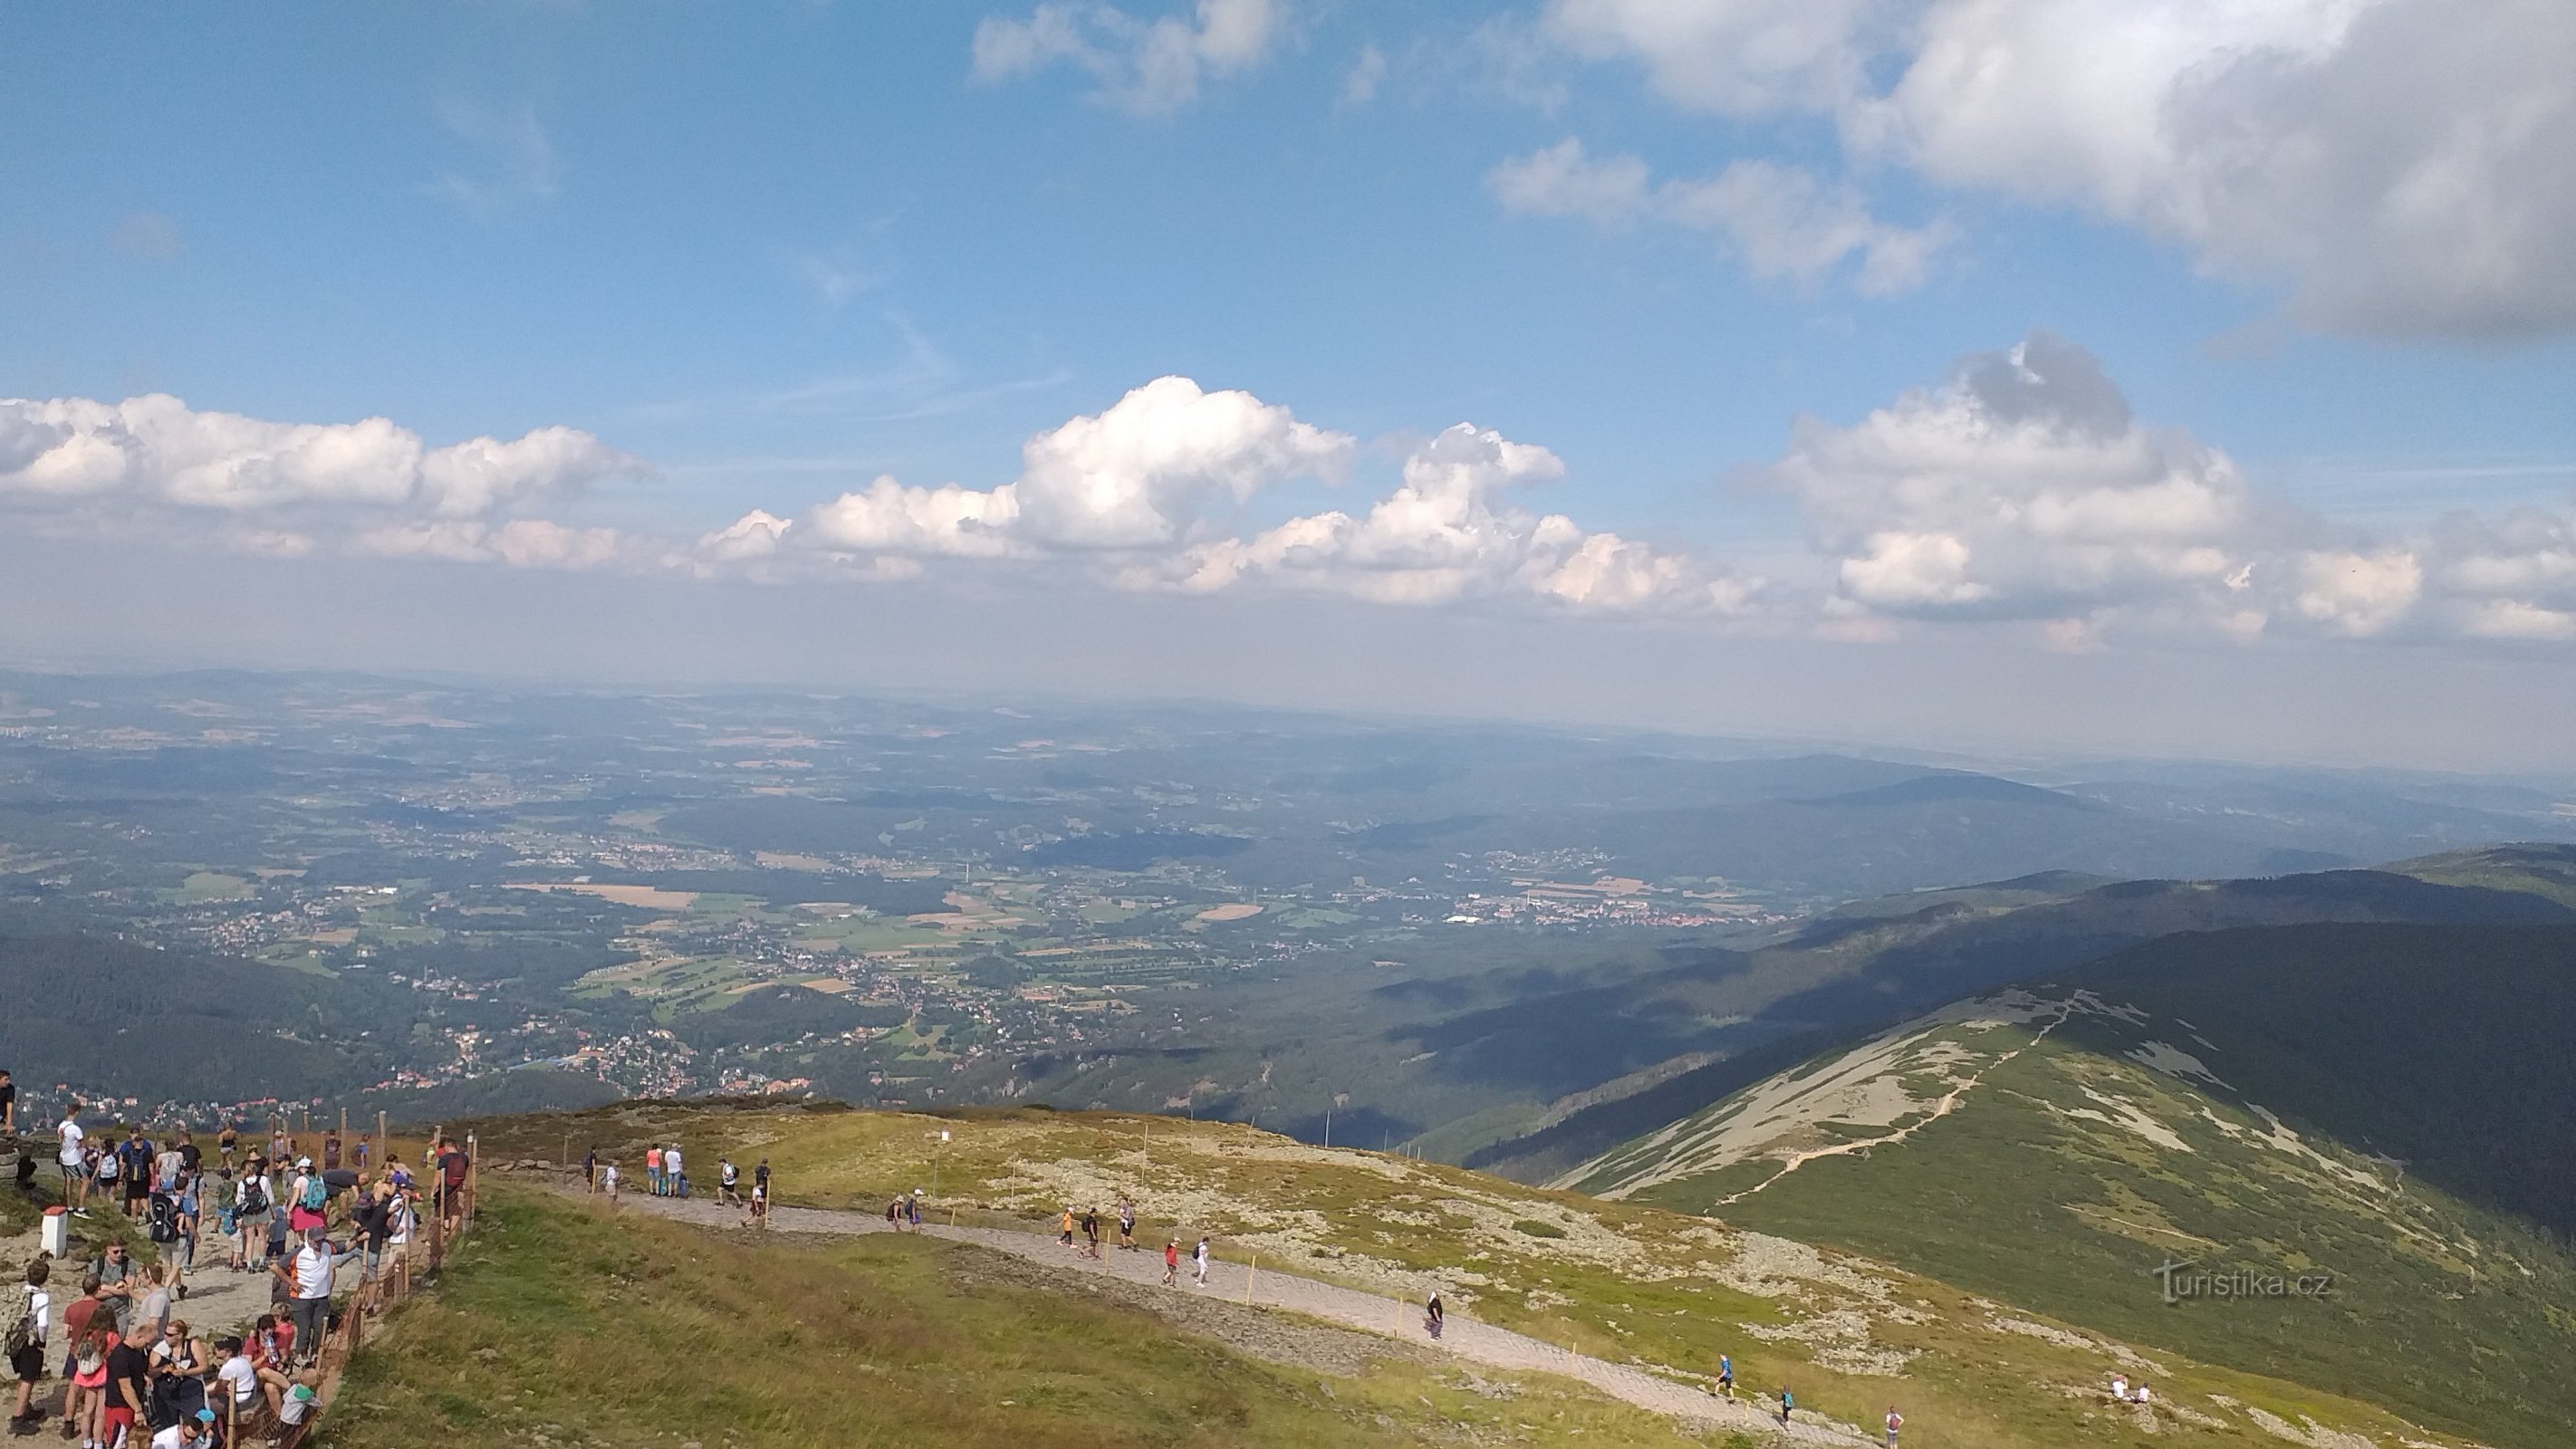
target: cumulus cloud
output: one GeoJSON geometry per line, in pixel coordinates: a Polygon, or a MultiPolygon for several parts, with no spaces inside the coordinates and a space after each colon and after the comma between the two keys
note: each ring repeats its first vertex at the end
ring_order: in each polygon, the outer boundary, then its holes
{"type": "Polygon", "coordinates": [[[1170,548],[1188,540],[1211,499],[1245,500],[1261,488],[1298,477],[1338,475],[1356,443],[1350,436],[1319,429],[1243,391],[1206,392],[1190,379],[1171,375],[1134,389],[1102,413],[1077,417],[1024,443],[1022,472],[1015,481],[992,489],[908,486],[889,476],[817,508],[809,519],[812,542],[846,552],[929,556],[994,557],[1043,551],[1070,552],[1170,548]]]}
{"type": "Polygon", "coordinates": [[[566,491],[636,464],[588,433],[565,427],[540,428],[512,441],[481,437],[446,447],[428,448],[418,434],[380,417],[342,424],[282,423],[227,412],[193,410],[176,397],[154,393],[111,404],[87,399],[0,399],[0,503],[129,501],[231,513],[301,506],[415,509],[446,517],[471,517],[522,499],[566,491]]]}
{"type": "Polygon", "coordinates": [[[1357,445],[1351,436],[1319,428],[1244,391],[1206,391],[1187,378],[1164,377],[1132,391],[1102,413],[1077,417],[1026,441],[1019,477],[991,489],[910,485],[888,476],[818,506],[793,523],[759,512],[697,542],[697,559],[764,562],[806,555],[884,578],[916,572],[925,560],[1013,560],[1070,569],[1113,587],[1199,592],[1261,586],[1333,593],[1388,603],[1437,603],[1476,598],[1533,597],[1584,610],[1741,613],[1758,589],[1690,558],[1517,505],[1514,494],[1561,477],[1565,467],[1551,451],[1462,424],[1436,436],[1407,457],[1399,486],[1362,512],[1324,511],[1242,534],[1229,521],[1259,491],[1299,478],[1340,479],[1357,445]]]}
{"type": "Polygon", "coordinates": [[[1096,98],[1135,115],[1157,115],[1177,111],[1197,99],[1203,76],[1221,76],[1245,70],[1263,61],[1286,26],[1286,0],[1198,0],[1189,17],[1175,15],[1146,20],[1107,4],[1048,0],[1023,19],[988,17],[978,24],[972,43],[973,73],[979,81],[998,82],[1025,77],[1061,64],[1088,73],[1097,84],[1096,98]]]}
{"type": "Polygon", "coordinates": [[[1849,427],[1802,418],[1788,453],[1758,476],[1802,501],[1830,593],[1820,605],[1829,620],[2033,620],[2052,647],[2094,649],[2124,629],[2200,630],[2248,642],[2281,629],[2344,638],[2447,635],[2504,639],[2576,639],[2576,523],[2549,510],[2525,507],[2495,521],[2461,513],[2404,536],[2380,537],[2259,497],[2231,458],[2180,429],[2145,426],[2090,353],[2042,331],[2011,349],[1965,357],[1942,386],[1911,392],[1849,427]]]}
{"type": "Polygon", "coordinates": [[[1740,612],[1750,604],[1756,585],[1712,576],[1694,560],[1605,532],[1587,532],[1563,514],[1541,515],[1509,502],[1510,491],[1562,477],[1565,466],[1551,451],[1461,423],[1438,435],[1407,458],[1399,488],[1359,517],[1337,510],[1301,517],[1247,539],[1229,539],[1188,551],[1161,581],[1200,592],[1254,579],[1390,603],[1442,603],[1470,597],[1534,596],[1582,609],[1609,611],[1740,612]]]}
{"type": "Polygon", "coordinates": [[[2431,0],[2277,0],[2261,5],[2139,4],[2121,0],[1922,0],[1906,6],[1807,0],[1554,0],[1546,29],[1578,54],[1636,60],[1657,92],[1685,106],[1729,116],[1830,113],[1856,159],[1904,166],[1937,184],[2080,208],[2178,243],[2211,273],[2287,286],[2297,315],[2318,326],[2384,336],[2517,336],[2576,327],[2576,270],[2563,262],[2576,217],[2576,34],[2562,0],[2503,0],[2468,7],[2431,0]]]}
{"type": "Polygon", "coordinates": [[[2184,432],[2143,428],[2090,353],[2044,332],[2011,349],[1965,359],[1945,386],[1911,393],[1849,428],[1801,419],[1790,452],[1767,475],[1804,501],[1817,547],[1833,564],[1837,595],[1844,603],[1895,615],[2052,618],[2123,606],[2234,614],[2251,585],[2258,509],[2236,464],[2184,432]]]}
{"type": "Polygon", "coordinates": [[[1609,227],[1650,219],[1716,236],[1754,277],[1813,286],[1855,259],[1854,284],[1863,292],[1880,296],[1919,287],[1950,234],[1946,224],[1909,228],[1878,220],[1857,187],[1765,160],[1737,160],[1709,179],[1653,181],[1647,163],[1629,154],[1593,160],[1576,138],[1501,164],[1488,176],[1489,187],[1507,208],[1527,214],[1580,217],[1609,227]]]}

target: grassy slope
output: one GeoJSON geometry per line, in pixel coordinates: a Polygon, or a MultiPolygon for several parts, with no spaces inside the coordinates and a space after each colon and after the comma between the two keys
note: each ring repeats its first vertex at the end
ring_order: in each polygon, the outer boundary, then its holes
{"type": "MultiPolygon", "coordinates": [[[[1757,1159],[1641,1189],[1636,1198],[1866,1253],[2103,1332],[2387,1404],[2418,1419],[2511,1444],[2554,1443],[2576,1416],[2576,1384],[2562,1370],[2576,1355],[2576,1258],[2518,1220],[2479,1209],[2312,1134],[2313,1158],[2268,1137],[2268,1124],[2226,1092],[2145,1068],[2125,1055],[2157,1038],[2199,1053],[2222,1079],[2236,1060],[2165,1017],[2138,1026],[2096,1015],[1989,1071],[1962,1108],[1923,1127],[1908,1142],[1860,1154],[1815,1159],[1720,1208],[1713,1205],[1777,1173],[1777,1162],[1757,1159]],[[2333,1298],[2163,1304],[2151,1272],[2167,1254],[2214,1266],[2338,1274],[2333,1298]],[[2119,1122],[2131,1110],[2173,1135],[2180,1148],[2119,1122]]],[[[1931,1040],[1993,1057],[2035,1039],[2032,1026],[1944,1029],[1931,1040]]],[[[1784,1149],[1877,1134],[1827,1123],[1784,1149]]],[[[2191,1016],[2226,1044],[2225,1013],[2207,1001],[2191,1016]]],[[[2199,953],[2225,941],[2215,936],[2186,943],[2199,953]]]]}
{"type": "Polygon", "coordinates": [[[1509,1398],[1393,1352],[1358,1377],[1263,1364],[1178,1330],[1144,1309],[1025,1285],[990,1272],[995,1255],[921,1238],[748,1241],[630,1213],[614,1219],[586,1205],[532,1191],[500,1189],[438,1290],[412,1301],[346,1379],[329,1442],[356,1449],[546,1441],[567,1446],[739,1441],[767,1446],[906,1446],[1367,1445],[1572,1438],[1610,1446],[1675,1444],[1675,1429],[1658,1418],[1549,1381],[1515,1381],[1509,1398]]]}
{"type": "MultiPolygon", "coordinates": [[[[483,1126],[488,1157],[552,1158],[597,1144],[632,1167],[648,1141],[684,1141],[698,1180],[712,1181],[718,1154],[772,1159],[782,1202],[868,1208],[913,1185],[940,1184],[933,1202],[977,1218],[1039,1226],[1067,1201],[1108,1206],[1120,1190],[1135,1193],[1147,1241],[1214,1233],[1219,1253],[1412,1297],[1435,1281],[1479,1317],[1601,1356],[1706,1373],[1720,1351],[1732,1352],[1746,1387],[1795,1386],[1801,1402],[1849,1422],[1871,1423],[1895,1397],[1910,1417],[1909,1444],[2029,1449],[2137,1442],[2135,1426],[2109,1418],[2098,1401],[2111,1350],[2069,1335],[2058,1342],[1996,1325],[2011,1313],[1945,1284],[1739,1234],[1672,1212],[1526,1187],[1446,1166],[1349,1151],[1325,1152],[1231,1125],[1040,1111],[909,1114],[640,1103],[583,1114],[512,1119],[483,1126]],[[1565,1237],[1532,1236],[1522,1222],[1546,1223],[1565,1237]]],[[[2166,1415],[2158,1444],[2189,1446],[2270,1442],[2247,1418],[2209,1395],[2393,1438],[2404,1426],[2372,1408],[2289,1384],[2174,1360],[2171,1400],[2210,1418],[2197,1426],[2166,1415]]]]}

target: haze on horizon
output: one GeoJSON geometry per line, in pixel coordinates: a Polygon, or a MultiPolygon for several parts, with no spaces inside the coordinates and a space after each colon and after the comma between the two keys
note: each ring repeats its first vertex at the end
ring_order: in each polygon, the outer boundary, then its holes
{"type": "Polygon", "coordinates": [[[2576,15],[2556,3],[2297,0],[2247,11],[1931,0],[1881,7],[1778,0],[1545,0],[1486,6],[1263,0],[666,10],[9,12],[0,27],[0,661],[43,667],[328,667],[596,684],[653,681],[1120,695],[2045,753],[2175,755],[2472,770],[2576,770],[2576,544],[2576,15]]]}

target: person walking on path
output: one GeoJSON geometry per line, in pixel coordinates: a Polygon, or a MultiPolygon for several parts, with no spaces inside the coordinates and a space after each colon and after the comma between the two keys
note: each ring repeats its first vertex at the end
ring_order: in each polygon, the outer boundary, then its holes
{"type": "Polygon", "coordinates": [[[1427,1298],[1425,1324],[1428,1335],[1436,1341],[1441,1338],[1445,1323],[1445,1314],[1440,1292],[1435,1288],[1427,1298]]]}
{"type": "Polygon", "coordinates": [[[921,1231],[922,1199],[921,1190],[917,1187],[906,1201],[906,1209],[911,1231],[917,1234],[921,1231]]]}
{"type": "Polygon", "coordinates": [[[1137,1219],[1137,1209],[1132,1200],[1122,1195],[1118,1209],[1119,1244],[1122,1250],[1133,1251],[1138,1246],[1134,1239],[1134,1231],[1137,1219]]]}
{"type": "Polygon", "coordinates": [[[46,1289],[51,1270],[51,1258],[40,1253],[27,1267],[19,1294],[0,1293],[0,1334],[5,1334],[9,1369],[17,1385],[16,1405],[9,1422],[12,1429],[31,1428],[43,1418],[43,1411],[35,1405],[35,1388],[44,1376],[51,1298],[46,1289]]]}
{"type": "Polygon", "coordinates": [[[1180,1253],[1177,1239],[1167,1240],[1165,1252],[1165,1270],[1161,1279],[1162,1286],[1172,1287],[1177,1285],[1177,1274],[1179,1269],[1180,1253]]]}
{"type": "Polygon", "coordinates": [[[1212,1264],[1209,1240],[1203,1235],[1198,1241],[1194,1257],[1196,1282],[1199,1287],[1203,1288],[1207,1286],[1209,1272],[1212,1264]]]}
{"type": "Polygon", "coordinates": [[[1060,1220],[1058,1239],[1061,1245],[1069,1249],[1073,1246],[1073,1240],[1076,1227],[1076,1215],[1071,1205],[1067,1205],[1063,1210],[1060,1220]]]}
{"type": "Polygon", "coordinates": [[[1082,1255],[1095,1260],[1100,1259],[1100,1222],[1096,1210],[1086,1209],[1081,1220],[1085,1241],[1082,1255]]]}
{"type": "Polygon", "coordinates": [[[586,1155],[584,1167],[586,1184],[589,1191],[594,1194],[599,1190],[600,1155],[597,1146],[592,1145],[586,1155]]]}
{"type": "Polygon", "coordinates": [[[1734,1396],[1734,1387],[1735,1377],[1730,1355],[1722,1353],[1719,1360],[1718,1389],[1723,1396],[1731,1401],[1734,1396]]]}
{"type": "Polygon", "coordinates": [[[600,1165],[599,1190],[605,1192],[609,1199],[612,1207],[617,1204],[620,1193],[620,1182],[618,1170],[614,1159],[609,1159],[600,1165]]]}
{"type": "Polygon", "coordinates": [[[739,1190],[740,1173],[736,1165],[727,1157],[720,1160],[720,1206],[741,1207],[742,1199],[739,1190]]]}
{"type": "Polygon", "coordinates": [[[86,1199],[90,1182],[86,1156],[85,1133],[78,1120],[83,1105],[75,1100],[68,1105],[58,1126],[58,1160],[63,1180],[63,1202],[72,1216],[87,1218],[86,1199]]]}
{"type": "Polygon", "coordinates": [[[1899,1434],[1904,1422],[1903,1417],[1896,1407],[1891,1405],[1884,1419],[1887,1449],[1898,1449],[1899,1434]]]}
{"type": "Polygon", "coordinates": [[[1780,1391],[1779,1399],[1781,1424],[1785,1427],[1790,1424],[1795,1403],[1793,1392],[1785,1386],[1780,1391]]]}

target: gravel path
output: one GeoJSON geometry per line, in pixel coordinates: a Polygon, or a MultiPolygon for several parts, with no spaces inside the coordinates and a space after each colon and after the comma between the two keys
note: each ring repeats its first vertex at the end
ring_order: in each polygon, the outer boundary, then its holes
{"type": "MultiPolygon", "coordinates": [[[[1184,1259],[1180,1290],[1160,1290],[1161,1252],[1106,1249],[1099,1260],[1083,1258],[1038,1232],[975,1227],[924,1226],[929,1236],[970,1243],[1057,1268],[1102,1274],[1162,1291],[1220,1296],[1233,1302],[1280,1308],[1402,1341],[1416,1348],[1499,1369],[1544,1372],[1574,1379],[1626,1403],[1698,1425],[1768,1434],[1792,1442],[1849,1445],[1865,1441],[1855,1431],[1805,1421],[1784,1427],[1749,1403],[1728,1403],[1707,1392],[1639,1369],[1567,1351],[1531,1337],[1473,1320],[1455,1311],[1448,1315],[1441,1340],[1430,1340],[1423,1330],[1419,1307],[1348,1287],[1220,1260],[1213,1264],[1207,1289],[1194,1287],[1189,1261],[1184,1259]]],[[[772,1212],[774,1230],[801,1233],[852,1235],[889,1230],[880,1214],[778,1206],[772,1212]]],[[[701,1197],[682,1200],[628,1194],[620,1202],[620,1211],[643,1211],[704,1225],[739,1229],[741,1213],[701,1197]]]]}

